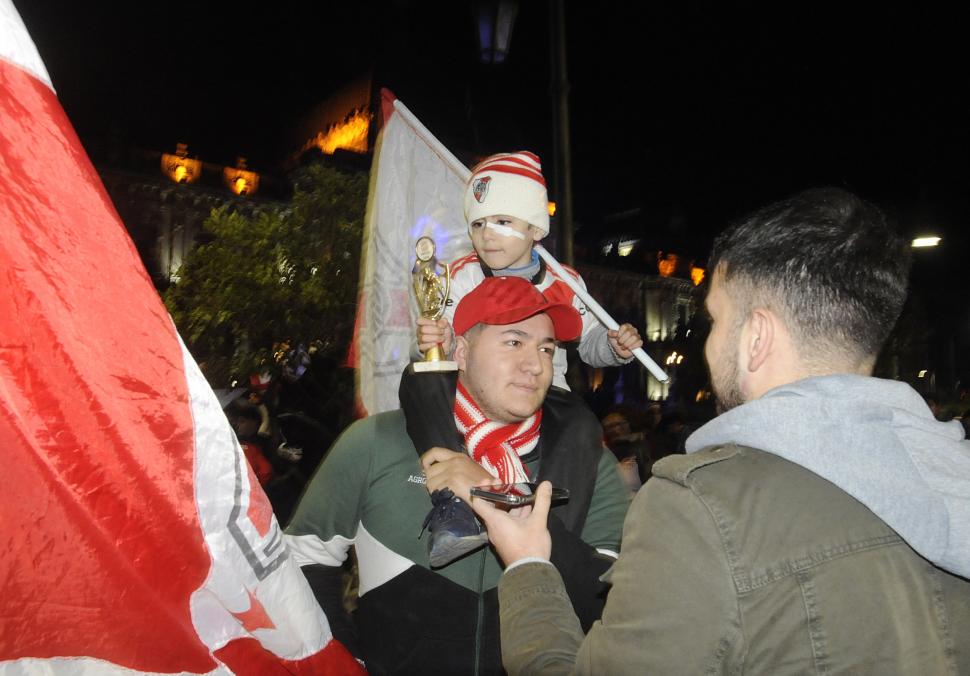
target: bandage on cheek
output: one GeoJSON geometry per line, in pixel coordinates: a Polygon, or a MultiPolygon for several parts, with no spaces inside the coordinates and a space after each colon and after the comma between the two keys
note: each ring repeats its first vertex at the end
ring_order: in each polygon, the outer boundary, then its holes
{"type": "Polygon", "coordinates": [[[524,241],[527,237],[519,231],[509,226],[491,222],[486,220],[485,222],[485,226],[492,229],[498,234],[504,236],[517,238],[524,241]]]}

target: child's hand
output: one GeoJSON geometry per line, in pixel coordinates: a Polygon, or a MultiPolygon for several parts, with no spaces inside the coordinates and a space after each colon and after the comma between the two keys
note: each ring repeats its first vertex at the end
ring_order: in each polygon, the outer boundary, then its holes
{"type": "Polygon", "coordinates": [[[423,353],[440,343],[442,345],[445,355],[450,355],[454,336],[454,332],[450,324],[446,319],[442,318],[435,320],[423,318],[417,318],[417,337],[418,349],[423,353]]]}
{"type": "Polygon", "coordinates": [[[607,335],[609,343],[616,355],[622,359],[628,359],[633,356],[633,350],[642,346],[643,342],[636,328],[630,324],[626,323],[619,326],[619,329],[615,331],[608,331],[607,335]]]}

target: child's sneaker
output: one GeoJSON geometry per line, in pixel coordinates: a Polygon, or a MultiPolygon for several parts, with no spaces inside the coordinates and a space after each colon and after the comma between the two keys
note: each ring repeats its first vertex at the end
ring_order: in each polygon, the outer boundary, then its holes
{"type": "Polygon", "coordinates": [[[432,491],[431,498],[433,505],[423,524],[422,529],[427,528],[429,533],[429,563],[432,568],[440,568],[462,556],[482,547],[488,543],[487,533],[483,530],[470,507],[448,489],[432,491]]]}

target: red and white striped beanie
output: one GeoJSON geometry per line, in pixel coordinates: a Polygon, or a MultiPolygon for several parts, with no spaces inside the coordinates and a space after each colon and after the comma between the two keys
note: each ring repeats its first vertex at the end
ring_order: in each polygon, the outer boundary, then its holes
{"type": "Polygon", "coordinates": [[[501,153],[490,156],[474,167],[465,191],[464,208],[467,223],[492,215],[507,215],[521,219],[534,226],[545,234],[549,233],[548,197],[539,157],[531,152],[521,151],[513,153],[501,153]]]}

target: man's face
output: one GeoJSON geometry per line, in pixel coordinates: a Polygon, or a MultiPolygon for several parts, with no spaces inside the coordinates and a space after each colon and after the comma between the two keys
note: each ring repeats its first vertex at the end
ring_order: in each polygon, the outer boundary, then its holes
{"type": "Polygon", "coordinates": [[[499,270],[511,267],[516,268],[528,265],[531,260],[532,243],[542,238],[542,232],[521,219],[505,215],[494,215],[473,221],[469,226],[469,233],[476,252],[489,268],[499,270]],[[487,222],[498,227],[489,227],[487,222]]]}
{"type": "Polygon", "coordinates": [[[727,294],[731,287],[725,285],[722,272],[717,269],[712,278],[710,287],[705,303],[711,322],[711,329],[705,345],[705,357],[710,371],[713,390],[722,412],[744,403],[741,387],[739,363],[740,333],[742,323],[737,316],[737,307],[735,301],[727,294]]]}
{"type": "Polygon", "coordinates": [[[461,381],[486,416],[492,420],[505,423],[516,423],[528,418],[541,406],[552,380],[552,358],[556,348],[553,324],[547,315],[539,314],[516,323],[505,325],[482,325],[458,339],[455,355],[460,371],[461,381]]]}
{"type": "Polygon", "coordinates": [[[626,418],[621,414],[617,413],[611,413],[604,418],[602,422],[603,431],[607,442],[610,443],[616,440],[627,438],[631,435],[630,425],[626,418]]]}

